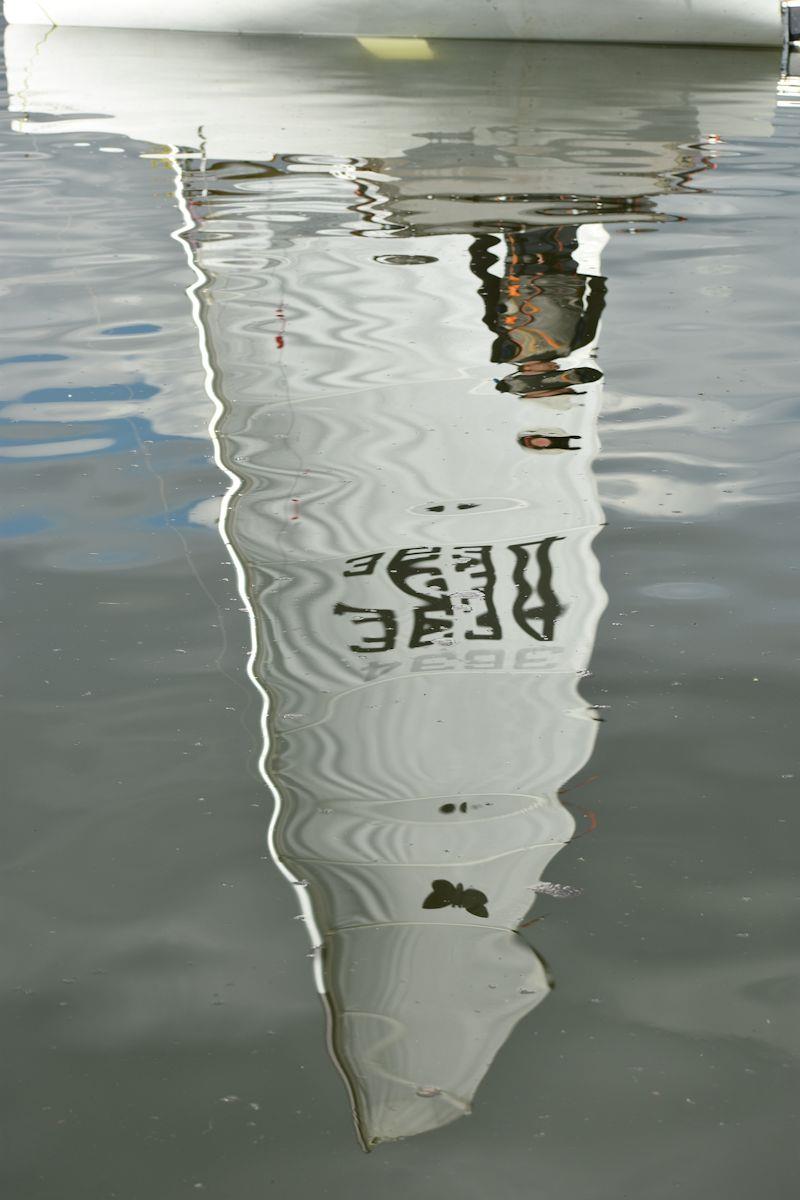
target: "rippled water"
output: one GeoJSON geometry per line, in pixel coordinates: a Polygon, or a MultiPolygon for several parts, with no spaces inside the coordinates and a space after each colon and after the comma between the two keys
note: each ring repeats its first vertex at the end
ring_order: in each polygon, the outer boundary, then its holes
{"type": "Polygon", "coordinates": [[[3,975],[8,1195],[39,1198],[307,1195],[594,1198],[790,1194],[796,1170],[798,960],[794,726],[799,112],[776,104],[777,55],[758,52],[441,43],[395,62],[380,45],[62,30],[8,32],[9,108],[2,131],[5,291],[2,422],[6,733],[3,975]]]}

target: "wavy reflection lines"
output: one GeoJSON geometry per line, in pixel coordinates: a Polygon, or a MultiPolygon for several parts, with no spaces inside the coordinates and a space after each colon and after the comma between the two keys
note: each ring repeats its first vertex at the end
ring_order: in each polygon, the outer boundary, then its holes
{"type": "MultiPolygon", "coordinates": [[[[273,722],[283,790],[300,798],[306,789],[322,807],[329,801],[372,802],[429,796],[429,820],[438,805],[457,797],[490,795],[496,812],[500,796],[552,796],[563,783],[578,755],[578,769],[592,747],[597,724],[587,715],[572,673],[544,675],[524,672],[466,670],[455,660],[447,671],[447,655],[435,655],[433,672],[400,670],[396,679],[364,685],[355,681],[347,693],[339,694],[329,676],[315,676],[310,683],[327,685],[327,696],[298,713],[283,707],[273,722]],[[430,729],[431,740],[420,739],[420,723],[430,729]],[[530,706],[537,701],[542,710],[532,722],[530,706]],[[491,697],[491,711],[487,713],[487,690],[491,697]],[[306,728],[292,728],[305,720],[306,728]]],[[[285,679],[297,666],[292,660],[272,663],[272,687],[278,686],[283,699],[285,679]]],[[[289,696],[304,694],[300,683],[289,696]]]]}
{"type": "Polygon", "coordinates": [[[782,485],[786,494],[796,494],[790,462],[797,454],[796,403],[780,404],[764,397],[756,410],[737,397],[709,397],[679,405],[657,397],[615,395],[606,393],[608,402],[604,418],[604,456],[596,471],[605,506],[649,518],[661,518],[710,516],[724,507],[743,504],[771,503],[782,485]],[[749,435],[757,425],[759,439],[749,435]]]}
{"type": "MultiPolygon", "coordinates": [[[[420,463],[420,450],[432,437],[423,417],[410,414],[402,420],[382,402],[384,398],[378,393],[354,413],[351,406],[334,398],[325,408],[312,400],[303,406],[302,418],[289,405],[273,406],[268,415],[254,415],[247,432],[236,440],[237,461],[256,491],[251,502],[253,514],[273,526],[295,517],[280,550],[294,560],[312,547],[327,548],[330,555],[364,543],[373,544],[387,533],[381,516],[392,481],[379,464],[392,462],[402,473],[406,494],[423,498],[428,497],[431,482],[420,463]],[[332,441],[348,446],[340,462],[332,461],[329,451],[332,441]],[[359,464],[372,460],[376,465],[372,473],[359,472],[359,464]],[[291,439],[287,431],[295,424],[297,433],[291,439]]],[[[267,553],[275,557],[275,545],[265,546],[260,532],[252,544],[247,541],[249,528],[242,529],[243,549],[256,562],[267,553]]]]}
{"type": "MultiPolygon", "coordinates": [[[[327,225],[309,235],[309,213],[264,233],[263,183],[251,191],[226,228],[210,213],[196,241],[202,315],[221,395],[215,434],[244,486],[231,481],[224,528],[238,558],[253,622],[251,673],[267,704],[263,772],[280,795],[271,830],[272,851],[312,912],[318,981],[328,999],[334,1055],[347,1080],[365,1145],[431,1129],[462,1114],[514,1022],[542,999],[549,987],[543,966],[517,933],[547,864],[575,831],[557,791],[590,755],[598,725],[577,692],[604,600],[591,543],[602,519],[591,475],[600,392],[596,368],[573,405],[567,385],[538,383],[543,371],[517,355],[514,364],[530,385],[523,395],[498,393],[489,374],[500,314],[485,309],[466,233],[425,239],[423,267],[376,261],[374,239],[333,236],[331,211],[322,205],[327,225]],[[551,454],[522,449],[521,432],[540,428],[543,442],[551,454]],[[238,226],[253,252],[254,271],[236,240],[238,226]]],[[[522,265],[526,294],[543,287],[564,353],[593,354],[581,321],[587,277],[570,251],[581,240],[572,229],[530,238],[520,259],[511,240],[497,243],[496,263],[506,290],[522,265]]]]}
{"type": "MultiPolygon", "coordinates": [[[[412,862],[441,863],[443,849],[451,854],[454,861],[473,862],[481,860],[486,844],[486,818],[482,816],[459,816],[457,825],[458,837],[454,838],[452,818],[442,815],[435,821],[418,822],[417,814],[401,811],[423,805],[412,796],[401,801],[335,803],[322,799],[316,811],[302,814],[297,810],[285,821],[281,834],[281,845],[285,844],[296,861],[318,858],[341,862],[388,863],[399,865],[412,862]],[[387,803],[399,811],[386,812],[387,803]],[[337,818],[332,822],[325,819],[333,815],[337,818]],[[412,843],[409,834],[416,835],[412,843]]],[[[489,818],[497,830],[497,836],[505,845],[548,844],[553,840],[552,800],[514,797],[517,807],[513,812],[497,812],[489,818]]],[[[464,804],[479,811],[489,806],[485,796],[460,794],[450,803],[464,804]]],[[[567,837],[571,829],[569,818],[564,816],[564,833],[567,837]]],[[[435,800],[441,810],[440,797],[427,797],[428,801],[435,800]]],[[[497,805],[501,797],[493,797],[493,805],[497,805]]],[[[432,805],[425,803],[426,815],[432,805]]]]}
{"type": "MultiPolygon", "coordinates": [[[[236,572],[238,591],[247,612],[250,634],[250,645],[247,662],[247,673],[262,700],[260,727],[261,747],[258,759],[258,770],[273,800],[274,809],[268,839],[274,861],[291,884],[296,885],[300,882],[274,851],[273,844],[274,825],[280,813],[281,797],[265,767],[271,746],[268,723],[269,697],[255,668],[259,643],[258,623],[249,597],[245,564],[228,533],[231,503],[239,494],[243,481],[230,467],[222,450],[219,430],[225,409],[219,394],[200,297],[208,291],[209,279],[193,251],[193,240],[198,226],[188,204],[177,147],[171,147],[173,156],[171,163],[175,178],[174,193],[183,224],[172,232],[172,237],[184,249],[189,269],[195,281],[186,288],[193,320],[196,326],[206,394],[211,404],[208,431],[218,468],[229,479],[229,485],[221,501],[218,519],[218,531],[236,572]]],[[[298,886],[298,899],[313,944],[318,947],[320,940],[313,909],[307,896],[298,886]]],[[[314,976],[319,992],[324,993],[321,958],[315,951],[314,976]]]]}
{"type": "Polygon", "coordinates": [[[204,263],[217,288],[224,284],[225,323],[229,352],[220,366],[225,390],[230,372],[234,370],[238,395],[269,404],[331,395],[401,382],[406,384],[462,376],[466,372],[484,369],[485,355],[475,333],[480,321],[480,303],[470,282],[469,266],[455,239],[441,236],[425,238],[425,254],[450,263],[461,285],[441,293],[436,278],[420,268],[376,261],[386,242],[311,233],[286,225],[281,241],[260,226],[244,234],[244,245],[252,247],[253,262],[263,264],[254,281],[254,268],[247,254],[229,238],[237,222],[223,218],[224,239],[217,232],[219,201],[208,202],[210,241],[204,243],[204,263]],[[263,371],[281,365],[284,382],[265,394],[263,371]],[[429,327],[441,328],[442,336],[436,344],[419,332],[429,327]],[[262,323],[272,336],[256,336],[262,323]],[[359,289],[351,288],[354,271],[358,273],[359,289]]]}
{"type": "MultiPolygon", "coordinates": [[[[529,413],[465,388],[463,383],[448,381],[426,395],[406,385],[332,398],[324,407],[317,402],[263,406],[243,400],[224,430],[233,462],[248,480],[248,521],[239,526],[240,548],[249,561],[280,575],[286,562],[305,562],[309,577],[323,559],[352,556],[362,549],[377,550],[429,544],[459,545],[494,542],[499,528],[509,540],[537,535],[562,536],[598,528],[598,510],[592,479],[576,474],[565,459],[535,460],[520,453],[515,439],[529,413]],[[517,495],[491,496],[490,485],[512,487],[517,495]],[[481,486],[476,487],[475,457],[482,459],[481,486]],[[463,512],[456,511],[450,497],[462,498],[463,512]]],[[[587,454],[594,449],[594,403],[589,399],[571,423],[583,433],[587,454]]],[[[571,574],[572,555],[565,555],[564,573],[571,574]]]]}

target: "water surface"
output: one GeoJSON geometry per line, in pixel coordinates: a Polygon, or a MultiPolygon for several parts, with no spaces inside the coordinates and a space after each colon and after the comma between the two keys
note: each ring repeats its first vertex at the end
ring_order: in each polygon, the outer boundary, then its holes
{"type": "Polygon", "coordinates": [[[27,1197],[303,1194],[440,1194],[568,1197],[787,1194],[796,1168],[796,874],[791,846],[797,758],[790,716],[794,665],[797,119],[791,107],[776,108],[774,56],[752,52],[444,44],[416,63],[384,61],[364,46],[55,30],[46,43],[11,39],[12,111],[3,135],[8,303],[2,348],[7,737],[5,868],[8,1193],[27,1197]],[[357,1145],[402,1136],[366,1159],[357,1145]]]}

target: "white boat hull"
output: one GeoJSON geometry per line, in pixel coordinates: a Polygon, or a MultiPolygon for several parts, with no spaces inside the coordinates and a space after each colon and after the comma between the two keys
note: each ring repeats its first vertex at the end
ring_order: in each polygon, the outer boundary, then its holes
{"type": "Polygon", "coordinates": [[[781,16],[779,0],[606,0],[601,4],[578,0],[465,0],[433,4],[425,0],[289,0],[117,0],[111,5],[105,0],[5,0],[5,16],[9,23],[191,30],[244,33],[324,35],[414,39],[459,38],[740,45],[779,45],[781,41],[781,16]]]}

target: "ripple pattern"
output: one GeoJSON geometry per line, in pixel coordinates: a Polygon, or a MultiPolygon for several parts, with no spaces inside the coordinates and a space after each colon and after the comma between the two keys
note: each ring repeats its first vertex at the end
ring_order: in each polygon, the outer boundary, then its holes
{"type": "Polygon", "coordinates": [[[604,601],[591,544],[602,518],[592,475],[601,375],[592,364],[604,289],[595,264],[605,236],[600,226],[478,242],[462,232],[426,237],[423,262],[381,262],[370,239],[344,237],[350,210],[341,177],[307,174],[296,187],[267,174],[249,173],[234,196],[212,203],[195,252],[206,278],[203,317],[225,411],[217,429],[224,454],[244,483],[230,508],[228,533],[246,572],[259,643],[255,669],[270,698],[268,772],[281,798],[272,841],[282,868],[305,885],[320,938],[321,983],[329,1005],[334,1054],[349,1083],[364,1144],[434,1128],[468,1111],[476,1087],[509,1029],[549,990],[544,968],[517,933],[549,862],[574,834],[574,820],[557,793],[592,753],[597,724],[578,691],[604,601]],[[490,375],[492,359],[514,367],[513,387],[490,375]],[[525,300],[518,319],[512,298],[520,286],[525,300]]]}

